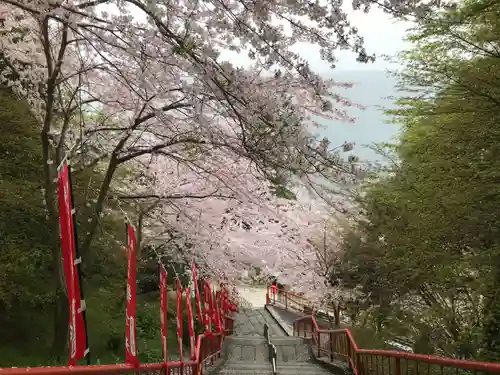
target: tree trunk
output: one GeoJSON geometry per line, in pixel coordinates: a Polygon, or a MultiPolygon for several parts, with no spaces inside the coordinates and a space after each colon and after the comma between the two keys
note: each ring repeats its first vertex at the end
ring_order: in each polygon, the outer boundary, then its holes
{"type": "Polygon", "coordinates": [[[334,310],[335,324],[335,328],[340,328],[340,304],[336,304],[338,305],[334,305],[334,310]]]}
{"type": "MultiPolygon", "coordinates": [[[[65,286],[63,265],[62,263],[60,247],[60,242],[57,235],[53,242],[54,242],[52,253],[53,275],[55,295],[54,300],[53,331],[53,335],[51,347],[52,354],[59,360],[65,349],[67,343],[68,335],[69,311],[67,292],[65,286]]],[[[52,222],[50,227],[59,229],[57,223],[58,219],[57,216],[49,219],[52,222]]],[[[59,233],[58,231],[54,233],[59,233]]]]}
{"type": "Polygon", "coordinates": [[[61,356],[63,355],[66,348],[68,335],[69,313],[69,309],[67,297],[62,288],[59,288],[55,299],[54,320],[53,324],[54,328],[53,340],[52,341],[51,349],[53,356],[58,359],[56,360],[61,363],[61,356]]]}
{"type": "Polygon", "coordinates": [[[79,249],[82,260],[86,258],[90,252],[90,250],[94,236],[97,230],[100,220],[100,215],[103,211],[105,199],[109,190],[114,173],[117,169],[118,163],[116,154],[113,153],[109,162],[107,170],[98,195],[97,201],[92,211],[90,211],[89,216],[91,220],[87,233],[79,249]]]}
{"type": "Polygon", "coordinates": [[[69,310],[65,288],[64,274],[61,256],[61,247],[59,235],[59,217],[56,205],[57,188],[53,181],[56,175],[55,166],[47,162],[51,159],[50,144],[48,136],[48,131],[44,130],[41,133],[43,156],[45,162],[44,169],[44,196],[48,213],[48,218],[50,230],[49,236],[51,236],[52,250],[51,256],[54,287],[54,306],[53,335],[51,349],[54,356],[57,358],[62,354],[66,345],[68,333],[69,310]]]}

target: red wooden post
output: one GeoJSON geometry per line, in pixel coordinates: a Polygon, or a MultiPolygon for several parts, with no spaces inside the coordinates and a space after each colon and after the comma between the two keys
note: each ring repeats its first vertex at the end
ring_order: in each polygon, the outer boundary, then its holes
{"type": "Polygon", "coordinates": [[[400,358],[395,358],[395,375],[401,375],[401,363],[400,358]]]}
{"type": "Polygon", "coordinates": [[[362,373],[361,359],[361,355],[360,353],[356,353],[356,363],[357,371],[357,375],[361,375],[362,373]]]}
{"type": "Polygon", "coordinates": [[[352,350],[351,345],[348,339],[347,334],[346,336],[344,331],[345,339],[346,337],[347,349],[347,355],[348,359],[353,359],[352,356],[352,350]]]}

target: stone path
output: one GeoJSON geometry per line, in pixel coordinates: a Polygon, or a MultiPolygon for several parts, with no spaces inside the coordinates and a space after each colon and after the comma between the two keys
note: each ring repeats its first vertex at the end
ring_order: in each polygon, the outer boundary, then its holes
{"type": "Polygon", "coordinates": [[[271,335],[279,336],[283,336],[286,334],[283,330],[263,307],[259,308],[247,309],[241,309],[239,313],[235,317],[235,321],[234,334],[238,336],[262,336],[264,332],[264,326],[267,322],[269,326],[271,335]]]}
{"type": "Polygon", "coordinates": [[[288,337],[286,333],[274,319],[294,321],[295,316],[288,314],[280,317],[272,308],[268,311],[264,308],[265,302],[266,289],[244,286],[240,286],[238,290],[240,294],[240,312],[235,315],[234,335],[227,337],[226,353],[228,360],[218,375],[265,375],[272,374],[271,365],[268,358],[269,352],[263,339],[264,325],[268,325],[270,329],[271,339],[276,348],[278,373],[282,375],[330,375],[327,371],[310,361],[309,344],[296,337],[288,337]]]}
{"type": "Polygon", "coordinates": [[[241,297],[243,298],[251,305],[255,308],[260,308],[264,306],[266,301],[266,288],[245,286],[238,286],[237,289],[241,297]]]}
{"type": "Polygon", "coordinates": [[[245,286],[239,286],[237,288],[243,303],[240,303],[240,313],[235,316],[235,325],[234,329],[235,335],[242,336],[262,336],[264,332],[264,324],[268,323],[271,335],[279,336],[283,336],[286,334],[283,330],[264,308],[266,295],[266,289],[262,288],[245,286]]]}

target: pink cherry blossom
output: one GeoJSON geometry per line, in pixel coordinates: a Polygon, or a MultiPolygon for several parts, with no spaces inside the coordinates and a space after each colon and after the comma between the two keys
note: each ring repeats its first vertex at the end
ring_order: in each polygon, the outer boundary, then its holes
{"type": "MultiPolygon", "coordinates": [[[[185,241],[213,274],[234,280],[247,264],[261,265],[270,273],[280,272],[289,280],[307,280],[302,273],[311,271],[306,284],[314,286],[324,281],[311,239],[330,215],[328,209],[351,210],[344,190],[332,186],[349,185],[356,175],[338,155],[344,141],[334,143],[318,139],[310,132],[318,117],[329,120],[353,122],[344,109],[352,104],[335,90],[350,84],[322,78],[291,48],[296,42],[308,42],[320,47],[323,58],[334,65],[336,47],[347,48],[349,43],[341,37],[348,34],[349,24],[338,6],[294,0],[290,2],[263,1],[252,4],[231,0],[221,2],[184,0],[175,2],[102,1],[0,0],[1,34],[1,52],[6,63],[0,79],[28,102],[41,130],[45,177],[44,194],[49,219],[57,232],[57,208],[53,198],[55,169],[64,160],[70,160],[75,170],[90,169],[101,172],[105,179],[87,206],[90,222],[88,232],[83,234],[82,255],[89,251],[102,213],[113,212],[108,202],[112,197],[145,215],[145,241],[185,241]],[[270,181],[278,181],[322,198],[313,205],[300,199],[295,202],[276,197],[270,181]],[[254,63],[248,70],[219,57],[222,50],[233,50],[248,54],[254,63]]],[[[366,57],[360,38],[351,34],[352,48],[366,57]]]]}

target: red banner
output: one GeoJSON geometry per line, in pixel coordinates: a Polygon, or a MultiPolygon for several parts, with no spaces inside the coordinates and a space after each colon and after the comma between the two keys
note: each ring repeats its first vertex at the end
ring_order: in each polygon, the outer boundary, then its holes
{"type": "Polygon", "coordinates": [[[162,348],[164,363],[167,364],[168,362],[168,344],[167,337],[168,339],[167,316],[168,301],[167,290],[167,273],[164,267],[160,264],[159,266],[160,270],[160,319],[162,342],[162,348]]]}
{"type": "Polygon", "coordinates": [[[83,314],[85,308],[85,304],[81,298],[80,284],[78,274],[78,265],[82,259],[76,259],[76,250],[75,229],[73,215],[74,211],[72,206],[70,178],[68,165],[64,163],[59,172],[58,179],[59,217],[63,264],[69,305],[69,365],[76,365],[78,360],[82,359],[88,353],[85,322],[83,314]]]}
{"type": "Polygon", "coordinates": [[[197,318],[200,323],[204,322],[203,321],[203,318],[201,306],[201,302],[198,284],[197,275],[197,271],[195,263],[193,258],[192,265],[193,286],[195,290],[197,317],[197,318]]]}
{"type": "Polygon", "coordinates": [[[215,291],[213,291],[211,292],[212,302],[212,318],[214,322],[215,326],[217,332],[221,332],[221,327],[219,311],[217,303],[215,291]]]}
{"type": "Polygon", "coordinates": [[[223,306],[222,293],[219,289],[219,291],[216,291],[215,295],[217,310],[219,323],[221,332],[224,331],[224,317],[223,306]]]}
{"type": "Polygon", "coordinates": [[[239,309],[238,309],[237,305],[232,302],[232,301],[237,295],[237,291],[234,290],[234,286],[233,288],[233,292],[230,296],[229,290],[226,288],[225,287],[226,301],[226,308],[228,312],[238,312],[239,309]],[[231,295],[234,298],[232,299],[231,300],[231,295]]]}
{"type": "Polygon", "coordinates": [[[135,231],[133,227],[130,223],[126,223],[127,235],[128,267],[127,275],[126,308],[126,331],[125,354],[125,360],[127,364],[131,364],[135,366],[139,364],[138,359],[136,341],[136,257],[137,247],[135,231]]]}
{"type": "Polygon", "coordinates": [[[211,310],[212,306],[211,299],[211,291],[210,284],[206,281],[204,281],[203,287],[204,311],[204,318],[205,332],[211,332],[211,318],[212,314],[211,310]]]}
{"type": "Polygon", "coordinates": [[[229,313],[229,297],[228,292],[226,288],[225,287],[222,294],[223,304],[223,308],[224,316],[228,315],[229,313]]]}
{"type": "Polygon", "coordinates": [[[194,323],[191,302],[190,288],[187,288],[186,293],[186,304],[187,312],[188,328],[190,343],[190,351],[191,359],[194,360],[196,359],[195,348],[195,342],[194,323]]]}
{"type": "Polygon", "coordinates": [[[220,295],[221,301],[221,309],[223,318],[223,322],[225,323],[225,319],[224,319],[227,314],[227,309],[226,294],[226,290],[224,289],[223,288],[220,295]]]}
{"type": "Polygon", "coordinates": [[[183,322],[182,300],[182,291],[180,283],[181,282],[177,279],[176,283],[177,285],[177,296],[176,294],[177,300],[176,299],[177,307],[177,334],[179,350],[180,357],[181,363],[183,360],[183,325],[182,320],[183,322]]]}

